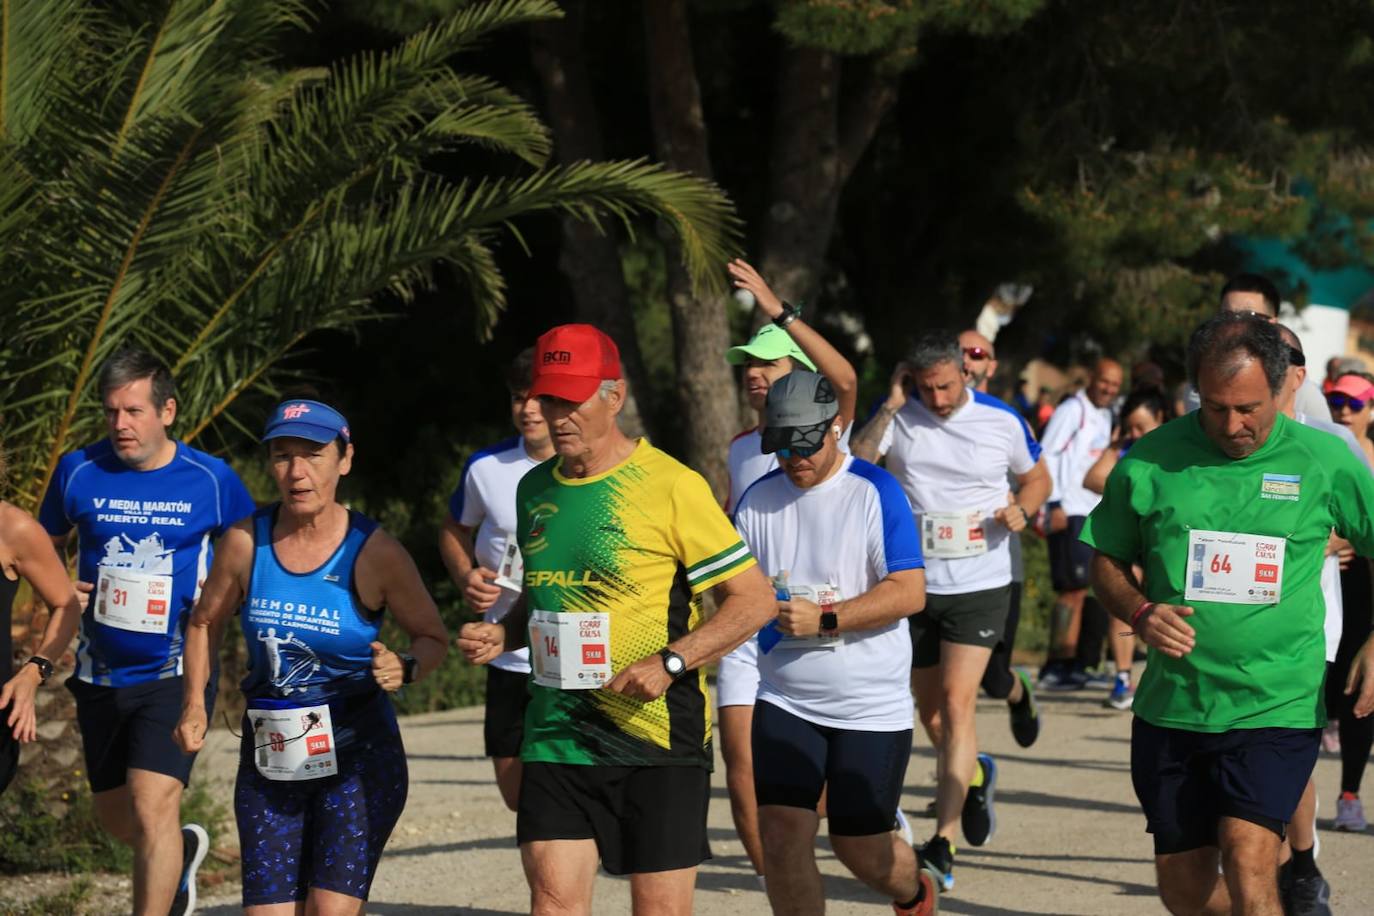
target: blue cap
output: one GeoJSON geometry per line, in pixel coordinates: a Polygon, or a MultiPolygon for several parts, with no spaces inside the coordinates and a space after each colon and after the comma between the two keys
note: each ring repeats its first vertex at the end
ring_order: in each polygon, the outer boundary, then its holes
{"type": "Polygon", "coordinates": [[[299,438],[323,444],[341,437],[345,443],[351,442],[351,436],[346,419],[335,409],[319,401],[307,399],[292,399],[278,405],[268,423],[262,437],[263,441],[284,437],[299,438]]]}

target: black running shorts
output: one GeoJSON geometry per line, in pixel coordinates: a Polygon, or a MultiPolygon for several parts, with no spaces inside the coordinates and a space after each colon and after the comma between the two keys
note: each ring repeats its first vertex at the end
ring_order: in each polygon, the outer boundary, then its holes
{"type": "Polygon", "coordinates": [[[1282,837],[1309,779],[1318,756],[1321,729],[1257,728],[1205,733],[1155,726],[1138,717],[1134,718],[1131,749],[1131,769],[1134,788],[1147,819],[1147,832],[1153,834],[1156,856],[1218,845],[1218,822],[1221,817],[1232,817],[1261,825],[1282,837]]]}
{"type": "Polygon", "coordinates": [[[519,757],[523,738],[525,712],[529,702],[529,673],[513,672],[488,665],[487,669],[484,726],[485,755],[489,757],[504,758],[519,757]]]}
{"type": "MultiPolygon", "coordinates": [[[[187,786],[195,755],[181,752],[172,736],[182,714],[183,678],[179,676],[122,687],[112,687],[91,685],[73,676],[65,684],[75,697],[78,724],[81,732],[88,780],[93,794],[114,789],[126,784],[128,769],[142,769],[174,777],[187,786]]],[[[218,669],[212,671],[205,693],[207,722],[213,715],[218,669]]]]}
{"type": "Polygon", "coordinates": [[[752,739],[755,790],[758,806],[775,805],[815,810],[824,788],[827,793],[827,816],[831,836],[868,836],[892,831],[912,744],[912,730],[885,732],[847,730],[818,725],[786,711],[762,699],[754,707],[752,739]]]}
{"type": "Polygon", "coordinates": [[[1069,516],[1066,530],[1048,535],[1047,546],[1051,569],[1052,588],[1058,593],[1085,589],[1089,587],[1089,571],[1094,551],[1091,547],[1079,539],[1086,521],[1085,516],[1069,516]]]}
{"type": "Polygon", "coordinates": [[[657,872],[697,866],[711,856],[706,829],[711,772],[699,766],[655,766],[629,767],[525,762],[523,769],[517,817],[518,844],[547,840],[594,839],[605,871],[614,875],[657,872]]]}
{"type": "Polygon", "coordinates": [[[912,644],[912,668],[926,668],[938,665],[940,658],[940,645],[942,641],[960,644],[993,648],[1000,642],[1006,624],[1012,595],[1012,584],[997,588],[957,595],[927,594],[925,610],[908,617],[912,644]]]}

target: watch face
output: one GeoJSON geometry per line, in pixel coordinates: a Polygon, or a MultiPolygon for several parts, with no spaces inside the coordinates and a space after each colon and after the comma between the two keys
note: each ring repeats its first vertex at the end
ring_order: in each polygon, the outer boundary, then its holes
{"type": "Polygon", "coordinates": [[[683,672],[685,668],[685,663],[681,657],[675,654],[669,654],[664,656],[664,660],[665,670],[670,674],[675,676],[683,672]]]}

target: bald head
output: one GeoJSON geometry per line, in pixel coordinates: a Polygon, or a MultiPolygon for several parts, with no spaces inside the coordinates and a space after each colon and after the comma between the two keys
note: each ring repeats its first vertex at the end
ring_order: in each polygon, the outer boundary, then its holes
{"type": "Polygon", "coordinates": [[[1109,406],[1117,396],[1123,382],[1123,371],[1121,365],[1115,360],[1103,357],[1095,363],[1086,388],[1088,398],[1095,406],[1100,408],[1109,406]]]}
{"type": "Polygon", "coordinates": [[[966,382],[976,390],[986,393],[988,381],[996,371],[997,364],[992,343],[986,337],[975,330],[966,330],[958,335],[958,342],[963,354],[963,371],[966,382]]]}

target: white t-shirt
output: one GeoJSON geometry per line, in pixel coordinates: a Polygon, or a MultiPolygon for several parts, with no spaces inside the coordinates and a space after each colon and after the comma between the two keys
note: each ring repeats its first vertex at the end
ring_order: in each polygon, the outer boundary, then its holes
{"type": "MultiPolygon", "coordinates": [[[[459,483],[450,500],[450,514],[458,524],[475,529],[475,556],[478,564],[492,570],[498,569],[509,541],[517,527],[516,488],[522,477],[540,463],[528,456],[522,437],[516,436],[474,453],[468,460],[459,483]]],[[[502,653],[490,663],[495,667],[518,673],[530,673],[528,648],[502,653]]],[[[502,588],[500,598],[483,614],[486,622],[500,622],[518,598],[518,592],[502,588]]]]}
{"type": "Polygon", "coordinates": [[[1067,515],[1087,517],[1102,497],[1083,486],[1084,477],[1111,442],[1113,418],[1110,408],[1099,408],[1093,405],[1084,392],[1080,391],[1057,408],[1046,426],[1041,443],[1053,484],[1050,502],[1059,502],[1067,515]]]}
{"type": "MultiPolygon", "coordinates": [[[[1320,581],[1326,607],[1324,626],[1326,645],[1326,659],[1329,663],[1334,661],[1343,632],[1343,597],[1338,558],[1333,555],[1325,558],[1320,581]]],[[[1367,469],[1371,467],[1368,457],[1348,428],[1319,416],[1315,418],[1297,409],[1295,419],[1303,425],[1327,432],[1340,438],[1367,469]]]]}
{"type": "MultiPolygon", "coordinates": [[[[735,524],[765,573],[774,577],[786,570],[789,584],[798,585],[834,585],[842,600],[866,593],[890,573],[923,567],[919,540],[909,505],[897,481],[884,470],[862,460],[847,456],[839,472],[811,489],[798,489],[779,468],[748,488],[735,515],[735,524]]],[[[817,725],[858,731],[900,731],[914,727],[910,689],[911,643],[906,619],[900,619],[876,629],[843,633],[840,642],[831,648],[786,648],[781,645],[759,657],[760,684],[758,698],[817,725]]]]}
{"type": "Polygon", "coordinates": [[[879,453],[887,456],[887,468],[901,485],[918,517],[927,513],[974,511],[982,513],[986,554],[958,558],[926,557],[927,593],[955,595],[1002,587],[1012,582],[1009,529],[991,519],[994,512],[1008,505],[1008,471],[1019,476],[1028,473],[1040,458],[1040,448],[1027,424],[1013,408],[996,398],[970,389],[967,401],[945,420],[928,411],[914,396],[897,412],[879,444],[879,453]]]}

